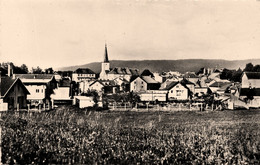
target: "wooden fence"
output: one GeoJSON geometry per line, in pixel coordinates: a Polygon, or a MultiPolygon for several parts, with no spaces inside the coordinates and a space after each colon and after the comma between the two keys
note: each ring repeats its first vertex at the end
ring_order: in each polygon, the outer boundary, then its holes
{"type": "Polygon", "coordinates": [[[176,103],[158,104],[148,104],[150,103],[142,104],[136,104],[135,106],[130,103],[114,103],[112,104],[111,104],[107,107],[111,110],[122,111],[130,111],[128,110],[135,111],[141,111],[145,110],[150,111],[189,111],[210,110],[214,110],[219,108],[220,107],[204,105],[203,103],[192,103],[194,104],[186,103],[176,103]]]}

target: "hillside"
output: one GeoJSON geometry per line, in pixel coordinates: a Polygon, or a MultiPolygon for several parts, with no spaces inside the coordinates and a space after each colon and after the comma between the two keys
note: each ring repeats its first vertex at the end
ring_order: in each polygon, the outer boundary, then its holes
{"type": "MultiPolygon", "coordinates": [[[[111,67],[123,67],[136,68],[143,72],[144,69],[148,69],[153,72],[158,71],[156,72],[169,71],[178,71],[182,73],[189,71],[197,71],[201,68],[204,67],[208,67],[213,68],[217,66],[219,68],[238,69],[239,67],[243,69],[247,63],[251,62],[255,65],[260,63],[260,59],[238,60],[230,61],[226,60],[196,59],[186,59],[184,60],[153,60],[131,61],[124,61],[116,60],[110,61],[111,65],[111,67]]],[[[65,71],[69,70],[73,71],[77,69],[78,68],[89,68],[93,70],[94,72],[99,73],[101,69],[101,63],[99,62],[93,62],[95,63],[91,63],[83,65],[73,66],[58,68],[55,70],[65,71]]]]}

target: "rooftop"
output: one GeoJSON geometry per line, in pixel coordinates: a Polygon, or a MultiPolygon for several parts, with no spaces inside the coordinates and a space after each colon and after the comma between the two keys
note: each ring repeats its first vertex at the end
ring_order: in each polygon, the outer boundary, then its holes
{"type": "Polygon", "coordinates": [[[73,73],[82,74],[95,74],[95,72],[88,68],[79,68],[73,73]]]}
{"type": "Polygon", "coordinates": [[[156,84],[160,83],[158,82],[149,76],[142,76],[141,79],[143,79],[146,83],[151,84],[156,84]]]}
{"type": "Polygon", "coordinates": [[[260,79],[260,72],[244,72],[248,78],[249,79],[260,79]]]}
{"type": "Polygon", "coordinates": [[[23,84],[20,79],[13,79],[9,77],[5,76],[7,77],[1,77],[0,86],[0,90],[1,96],[5,96],[12,87],[16,82],[21,83],[23,87],[24,87],[28,94],[29,94],[28,90],[26,88],[23,84]]]}

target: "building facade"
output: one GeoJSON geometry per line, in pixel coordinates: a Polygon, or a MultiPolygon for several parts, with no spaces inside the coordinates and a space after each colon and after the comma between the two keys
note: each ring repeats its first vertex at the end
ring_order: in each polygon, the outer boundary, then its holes
{"type": "Polygon", "coordinates": [[[24,108],[28,107],[27,106],[27,95],[30,94],[26,87],[24,85],[19,78],[13,79],[9,77],[0,77],[0,104],[3,103],[7,103],[7,106],[9,110],[14,110],[24,108]]]}

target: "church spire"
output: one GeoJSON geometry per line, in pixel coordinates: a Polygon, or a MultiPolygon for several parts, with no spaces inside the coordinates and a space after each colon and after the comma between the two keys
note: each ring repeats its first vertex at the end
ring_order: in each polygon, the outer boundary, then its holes
{"type": "Polygon", "coordinates": [[[105,51],[104,58],[104,62],[109,62],[108,57],[107,49],[107,45],[105,43],[105,51]]]}

